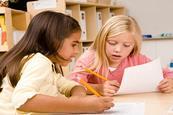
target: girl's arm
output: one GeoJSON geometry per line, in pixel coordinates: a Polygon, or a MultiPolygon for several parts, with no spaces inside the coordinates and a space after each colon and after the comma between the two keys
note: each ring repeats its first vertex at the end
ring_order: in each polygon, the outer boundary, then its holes
{"type": "Polygon", "coordinates": [[[102,112],[105,110],[110,109],[113,105],[112,100],[113,102],[113,98],[109,97],[105,97],[87,96],[81,96],[83,97],[77,96],[73,96],[69,98],[63,97],[61,96],[55,97],[44,95],[39,94],[30,99],[24,104],[18,108],[18,110],[28,112],[54,112],[71,113],[95,113],[102,112]]]}
{"type": "Polygon", "coordinates": [[[60,92],[65,94],[69,94],[68,96],[72,96],[68,98],[64,96],[57,96],[57,97],[40,94],[37,94],[30,99],[27,100],[23,105],[19,106],[18,110],[28,112],[54,112],[73,113],[93,113],[102,112],[112,107],[113,105],[112,100],[113,102],[113,99],[109,97],[102,97],[90,96],[86,96],[86,91],[83,86],[77,85],[76,86],[76,82],[69,80],[61,76],[60,75],[57,81],[57,82],[60,92]]]}
{"type": "Polygon", "coordinates": [[[168,78],[165,78],[159,83],[158,88],[162,93],[169,93],[173,92],[173,78],[166,77],[168,78]]]}
{"type": "Polygon", "coordinates": [[[173,92],[173,71],[171,71],[167,68],[165,68],[164,67],[163,72],[164,79],[159,83],[158,88],[162,93],[169,93],[173,92]]]}

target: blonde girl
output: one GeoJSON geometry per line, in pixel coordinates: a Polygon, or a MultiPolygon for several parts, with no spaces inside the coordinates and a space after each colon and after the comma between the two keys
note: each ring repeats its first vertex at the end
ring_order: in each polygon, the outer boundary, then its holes
{"type": "MultiPolygon", "coordinates": [[[[95,39],[94,42],[91,46],[88,51],[84,52],[84,53],[77,61],[73,72],[68,76],[73,80],[77,81],[76,76],[80,77],[93,86],[99,92],[103,95],[108,96],[112,96],[116,93],[120,86],[124,71],[125,68],[132,66],[143,64],[149,62],[150,60],[149,58],[141,54],[140,53],[142,37],[140,29],[135,19],[129,16],[122,15],[118,15],[111,18],[106,22],[100,30],[95,39]],[[104,80],[98,78],[91,74],[85,72],[81,72],[86,68],[88,68],[108,78],[108,81],[102,81],[104,80]]],[[[169,69],[165,69],[163,70],[165,79],[158,85],[159,90],[162,92],[172,92],[173,90],[173,73],[168,70],[169,69]]],[[[88,93],[90,93],[89,90],[88,93]]]]}

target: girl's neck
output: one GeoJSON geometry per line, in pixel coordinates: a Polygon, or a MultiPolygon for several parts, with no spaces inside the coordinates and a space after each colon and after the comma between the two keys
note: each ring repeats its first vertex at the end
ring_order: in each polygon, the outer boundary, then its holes
{"type": "Polygon", "coordinates": [[[117,68],[119,66],[120,62],[116,63],[110,63],[110,67],[115,68],[117,68]]]}
{"type": "Polygon", "coordinates": [[[116,68],[114,67],[110,67],[108,68],[110,72],[112,72],[116,70],[116,68]]]}

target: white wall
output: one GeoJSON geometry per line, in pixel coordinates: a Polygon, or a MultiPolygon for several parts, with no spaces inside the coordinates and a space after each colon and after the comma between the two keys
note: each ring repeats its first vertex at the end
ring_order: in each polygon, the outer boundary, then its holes
{"type": "Polygon", "coordinates": [[[162,40],[147,40],[143,41],[141,52],[152,59],[154,59],[158,57],[161,59],[161,62],[163,66],[168,66],[170,62],[171,59],[173,59],[173,37],[172,39],[168,40],[170,39],[162,40]]]}
{"type": "MultiPolygon", "coordinates": [[[[123,6],[124,5],[127,9],[128,11],[128,15],[132,16],[136,19],[140,26],[143,34],[150,34],[154,35],[164,33],[173,33],[173,0],[119,0],[123,6]]],[[[168,65],[169,62],[172,58],[173,60],[173,39],[167,40],[169,39],[165,40],[152,40],[144,41],[142,47],[142,53],[143,53],[152,58],[160,57],[162,65],[168,65]]]]}
{"type": "Polygon", "coordinates": [[[137,20],[139,24],[142,29],[142,32],[145,34],[159,34],[165,32],[169,32],[173,33],[173,0],[121,0],[121,3],[128,8],[128,11],[129,15],[133,16],[137,20]]]}

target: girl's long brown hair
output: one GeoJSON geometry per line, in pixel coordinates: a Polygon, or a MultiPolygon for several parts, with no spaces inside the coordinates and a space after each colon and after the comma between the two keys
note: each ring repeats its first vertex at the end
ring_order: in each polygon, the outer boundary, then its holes
{"type": "Polygon", "coordinates": [[[62,58],[57,56],[57,50],[58,52],[63,44],[65,38],[69,37],[72,33],[76,32],[81,31],[81,29],[77,21],[71,17],[61,13],[50,11],[44,11],[35,16],[31,21],[29,25],[27,30],[21,40],[11,49],[0,58],[0,86],[2,85],[2,81],[5,76],[8,75],[10,82],[13,87],[15,87],[20,78],[20,74],[22,63],[21,65],[21,60],[26,56],[39,52],[48,57],[50,56],[51,57],[56,55],[56,59],[60,61],[64,61],[63,60],[62,58]]]}

